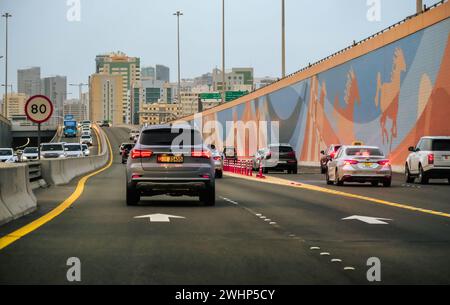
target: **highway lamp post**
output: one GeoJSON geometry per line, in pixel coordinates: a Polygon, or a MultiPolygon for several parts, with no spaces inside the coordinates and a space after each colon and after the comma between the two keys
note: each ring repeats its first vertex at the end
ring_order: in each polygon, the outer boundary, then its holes
{"type": "Polygon", "coordinates": [[[5,81],[4,85],[5,91],[5,101],[4,103],[5,111],[7,111],[7,105],[8,85],[8,19],[13,16],[7,12],[2,15],[2,17],[6,19],[5,20],[6,28],[5,26],[6,31],[5,36],[5,81]]]}
{"type": "Polygon", "coordinates": [[[282,77],[283,79],[286,75],[286,58],[285,31],[285,0],[281,0],[282,12],[282,26],[281,24],[282,35],[281,33],[282,39],[281,45],[282,51],[282,77]]]}
{"type": "Polygon", "coordinates": [[[222,96],[221,104],[225,103],[226,95],[226,89],[225,70],[225,0],[222,0],[222,94],[221,98],[222,96]]]}
{"type": "Polygon", "coordinates": [[[180,11],[178,11],[172,15],[177,16],[177,42],[178,66],[178,103],[181,103],[181,74],[180,55],[180,16],[183,16],[183,13],[180,11]]]}
{"type": "MultiPolygon", "coordinates": [[[[5,100],[3,104],[4,109],[4,113],[5,117],[8,117],[8,113],[7,102],[8,101],[6,97],[7,97],[6,92],[5,95],[5,100]]],[[[4,85],[6,84],[1,84],[1,86],[7,88],[5,87],[9,87],[11,89],[10,91],[12,94],[13,90],[13,86],[12,84],[4,85]]],[[[1,114],[1,110],[0,108],[0,112],[1,114]]],[[[5,91],[7,91],[6,88],[5,91]]]]}

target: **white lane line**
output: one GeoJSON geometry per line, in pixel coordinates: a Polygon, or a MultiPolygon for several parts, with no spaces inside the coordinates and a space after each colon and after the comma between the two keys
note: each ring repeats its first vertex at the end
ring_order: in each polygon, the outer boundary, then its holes
{"type": "Polygon", "coordinates": [[[356,269],[353,267],[344,267],[344,270],[347,271],[353,271],[356,269]]]}
{"type": "Polygon", "coordinates": [[[323,252],[319,254],[322,256],[330,256],[330,253],[328,252],[323,252]]]}
{"type": "Polygon", "coordinates": [[[239,203],[232,200],[224,197],[219,197],[225,201],[227,201],[227,202],[232,204],[235,205],[239,205],[239,203]]]}
{"type": "Polygon", "coordinates": [[[340,259],[331,259],[331,262],[334,263],[340,263],[343,261],[340,259]]]}
{"type": "Polygon", "coordinates": [[[320,250],[320,247],[317,247],[314,246],[310,247],[310,250],[317,251],[315,250],[320,250]]]}
{"type": "Polygon", "coordinates": [[[278,223],[274,222],[271,222],[268,224],[272,225],[276,225],[278,223]]]}

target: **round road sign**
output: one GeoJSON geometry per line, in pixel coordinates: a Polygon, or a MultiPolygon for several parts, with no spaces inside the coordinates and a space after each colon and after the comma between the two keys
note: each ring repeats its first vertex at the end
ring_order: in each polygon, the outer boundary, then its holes
{"type": "Polygon", "coordinates": [[[35,123],[43,123],[49,120],[53,113],[53,105],[49,98],[45,96],[41,95],[37,95],[30,97],[27,101],[25,105],[25,113],[28,119],[35,123]]]}

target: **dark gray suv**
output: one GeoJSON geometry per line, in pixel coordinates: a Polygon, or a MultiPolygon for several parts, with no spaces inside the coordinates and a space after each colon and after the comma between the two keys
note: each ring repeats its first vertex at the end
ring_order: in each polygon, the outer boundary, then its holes
{"type": "Polygon", "coordinates": [[[165,194],[172,196],[199,196],[201,202],[209,206],[215,205],[215,170],[211,151],[205,146],[200,132],[187,125],[156,125],[142,128],[135,147],[131,151],[127,163],[126,199],[127,205],[136,205],[140,200],[141,196],[153,196],[165,194]]]}

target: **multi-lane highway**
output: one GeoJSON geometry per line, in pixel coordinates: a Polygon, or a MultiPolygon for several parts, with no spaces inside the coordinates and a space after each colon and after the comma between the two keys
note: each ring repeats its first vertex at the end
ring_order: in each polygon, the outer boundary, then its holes
{"type": "MultiPolygon", "coordinates": [[[[109,168],[87,181],[84,191],[71,207],[59,216],[0,251],[0,283],[66,284],[67,258],[76,257],[81,261],[82,283],[111,284],[367,284],[368,258],[378,258],[381,264],[381,284],[450,283],[450,219],[446,216],[450,211],[450,193],[448,184],[434,184],[427,186],[406,185],[398,178],[391,189],[357,185],[338,188],[343,194],[332,192],[337,188],[326,186],[319,174],[271,175],[266,182],[227,176],[216,184],[217,203],[215,207],[201,206],[196,198],[153,197],[144,199],[138,207],[127,207],[125,203],[125,169],[116,150],[119,144],[127,141],[129,131],[119,128],[105,128],[113,150],[113,163],[109,168]],[[172,215],[184,218],[171,218],[169,222],[155,222],[155,218],[134,218],[154,214],[172,215]],[[297,185],[273,183],[278,177],[302,184],[324,187],[318,190],[297,185]],[[367,199],[382,199],[378,203],[367,199]],[[351,216],[363,216],[375,218],[357,218],[351,216]],[[415,211],[411,207],[422,208],[415,211]]],[[[39,208],[37,212],[0,228],[0,238],[38,218],[57,206],[72,194],[78,181],[74,181],[69,185],[37,191],[39,208]]]]}

